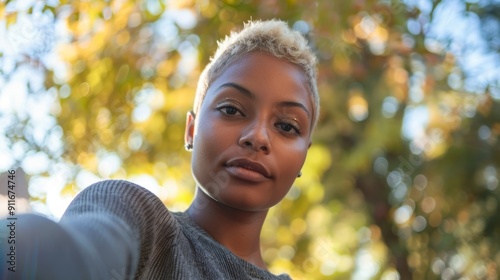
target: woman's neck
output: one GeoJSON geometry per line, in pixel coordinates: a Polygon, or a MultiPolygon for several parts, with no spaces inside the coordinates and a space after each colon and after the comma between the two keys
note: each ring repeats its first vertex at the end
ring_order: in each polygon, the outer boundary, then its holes
{"type": "Polygon", "coordinates": [[[263,269],[267,269],[263,261],[260,250],[260,235],[263,224],[267,214],[267,210],[256,212],[244,211],[236,209],[223,205],[206,195],[202,190],[197,191],[193,202],[187,211],[193,221],[202,228],[218,242],[227,248],[234,254],[243,259],[263,269]]]}

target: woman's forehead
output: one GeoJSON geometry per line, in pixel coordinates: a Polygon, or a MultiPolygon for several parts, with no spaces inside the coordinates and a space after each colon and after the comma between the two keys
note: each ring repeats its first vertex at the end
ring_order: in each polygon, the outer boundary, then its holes
{"type": "Polygon", "coordinates": [[[311,92],[309,88],[306,75],[300,68],[293,64],[265,53],[257,52],[251,52],[231,62],[216,79],[212,82],[207,91],[207,95],[213,94],[225,84],[230,83],[243,87],[247,91],[253,94],[258,94],[263,93],[272,95],[276,97],[302,99],[308,106],[312,106],[311,99],[311,92]]]}

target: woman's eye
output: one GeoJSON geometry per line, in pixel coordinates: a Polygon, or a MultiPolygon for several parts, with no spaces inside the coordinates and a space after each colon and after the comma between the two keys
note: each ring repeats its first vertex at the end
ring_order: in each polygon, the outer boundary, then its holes
{"type": "Polygon", "coordinates": [[[217,109],[225,115],[229,115],[234,116],[240,114],[238,115],[243,115],[240,111],[240,110],[232,106],[223,106],[217,109]]]}
{"type": "Polygon", "coordinates": [[[227,107],[222,109],[224,110],[226,114],[233,115],[234,115],[238,112],[237,109],[231,107],[227,107]]]}
{"type": "Polygon", "coordinates": [[[289,123],[279,123],[275,125],[283,131],[288,134],[299,135],[300,135],[300,132],[298,128],[293,125],[289,123]]]}

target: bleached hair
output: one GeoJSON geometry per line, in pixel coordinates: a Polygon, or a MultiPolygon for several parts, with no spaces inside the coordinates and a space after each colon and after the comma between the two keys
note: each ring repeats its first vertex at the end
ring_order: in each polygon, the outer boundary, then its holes
{"type": "Polygon", "coordinates": [[[313,111],[312,128],[315,128],[319,113],[319,97],[316,79],[316,65],[317,61],[315,56],[309,47],[305,38],[297,31],[291,30],[285,22],[280,20],[271,20],[267,21],[250,21],[245,24],[243,29],[239,32],[233,32],[223,40],[218,43],[218,48],[214,55],[201,74],[199,79],[193,108],[195,115],[199,111],[208,89],[213,82],[219,77],[230,64],[248,53],[256,51],[266,53],[295,65],[304,72],[307,78],[308,84],[312,95],[311,99],[313,106],[313,111]]]}

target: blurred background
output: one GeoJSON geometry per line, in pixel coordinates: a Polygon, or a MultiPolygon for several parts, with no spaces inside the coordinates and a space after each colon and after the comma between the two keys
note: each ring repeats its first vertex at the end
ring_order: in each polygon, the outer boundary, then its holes
{"type": "Polygon", "coordinates": [[[0,170],[2,174],[2,200],[6,200],[6,170],[17,169],[18,211],[38,212],[57,220],[73,197],[86,186],[104,178],[122,178],[137,182],[157,194],[173,212],[187,209],[193,195],[194,183],[190,173],[190,154],[184,150],[183,136],[186,112],[191,108],[198,76],[217,46],[217,41],[249,20],[279,18],[306,36],[320,61],[318,82],[321,96],[321,115],[303,173],[282,203],[273,208],[262,233],[263,255],[273,273],[287,272],[295,279],[498,279],[500,265],[500,142],[500,1],[477,0],[337,1],[170,0],[46,1],[26,0],[0,2],[0,170]]]}

